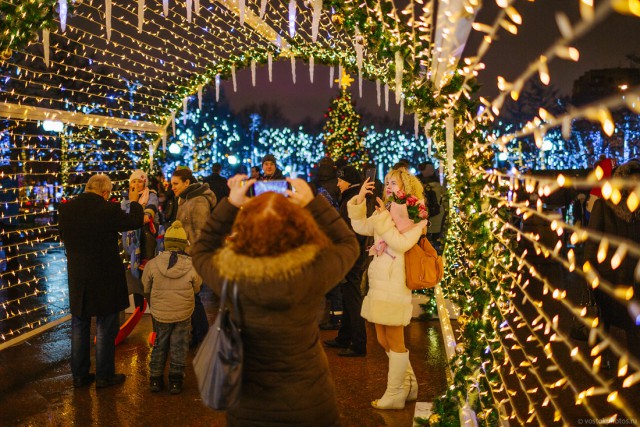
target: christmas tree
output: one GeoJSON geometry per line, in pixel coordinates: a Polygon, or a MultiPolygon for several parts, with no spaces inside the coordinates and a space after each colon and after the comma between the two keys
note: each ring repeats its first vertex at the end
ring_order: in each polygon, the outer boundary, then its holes
{"type": "Polygon", "coordinates": [[[350,92],[347,89],[353,80],[349,75],[343,72],[340,82],[340,89],[338,97],[333,100],[325,116],[327,121],[323,129],[325,149],[327,155],[335,160],[344,159],[350,164],[360,169],[369,161],[369,155],[364,146],[363,138],[364,134],[360,128],[360,115],[355,111],[350,92]]]}

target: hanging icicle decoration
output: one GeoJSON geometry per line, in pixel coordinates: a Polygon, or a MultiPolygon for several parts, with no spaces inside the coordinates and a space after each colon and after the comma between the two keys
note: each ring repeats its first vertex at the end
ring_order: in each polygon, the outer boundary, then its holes
{"type": "Polygon", "coordinates": [[[50,30],[45,28],[42,35],[43,41],[44,60],[46,68],[49,68],[50,64],[50,30]]]}
{"type": "Polygon", "coordinates": [[[255,87],[256,83],[256,63],[254,59],[252,59],[250,65],[251,70],[252,86],[255,87]]]}
{"type": "Polygon", "coordinates": [[[176,111],[172,111],[171,116],[172,132],[172,134],[175,138],[176,134],[176,120],[175,122],[176,116],[176,111]]]}
{"type": "Polygon", "coordinates": [[[378,108],[381,104],[381,84],[379,79],[377,79],[376,82],[376,86],[377,102],[378,108]]]}
{"type": "Polygon", "coordinates": [[[235,65],[232,65],[231,68],[232,79],[233,87],[234,92],[237,92],[236,73],[235,65]]]}
{"type": "MultiPolygon", "coordinates": [[[[317,40],[320,20],[322,9],[323,0],[313,0],[312,28],[312,41],[315,43],[317,40]]],[[[267,0],[262,0],[265,1],[267,0]]]]}
{"type": "Polygon", "coordinates": [[[185,97],[183,100],[183,125],[186,125],[187,119],[187,111],[188,97],[185,97]]]}
{"type": "Polygon", "coordinates": [[[168,0],[163,0],[163,13],[165,18],[169,17],[168,16],[169,10],[169,4],[168,0]]]}
{"type": "Polygon", "coordinates": [[[138,0],[138,33],[142,33],[143,26],[144,20],[144,7],[145,3],[144,0],[138,0]]]}
{"type": "Polygon", "coordinates": [[[296,16],[297,12],[296,1],[294,0],[290,0],[289,3],[288,15],[289,19],[289,34],[291,38],[294,38],[296,33],[296,16]]]}
{"type": "Polygon", "coordinates": [[[399,115],[400,113],[399,120],[399,125],[401,126],[403,125],[404,115],[404,99],[401,99],[400,102],[400,110],[399,115]]]}
{"type": "Polygon", "coordinates": [[[165,152],[166,154],[167,148],[167,137],[166,133],[163,133],[162,136],[162,146],[163,152],[165,152]]]}
{"type": "Polygon", "coordinates": [[[261,19],[263,18],[266,12],[267,2],[267,0],[261,0],[260,10],[260,14],[259,15],[261,19]]]}
{"type": "Polygon", "coordinates": [[[187,22],[191,23],[192,21],[192,4],[193,0],[186,0],[186,2],[187,22]]]}
{"type": "Polygon", "coordinates": [[[396,104],[401,101],[402,89],[402,83],[404,62],[403,58],[399,50],[395,54],[395,98],[396,104]]]}
{"type": "Polygon", "coordinates": [[[198,106],[201,111],[202,109],[202,105],[203,89],[203,85],[199,85],[201,86],[198,86],[198,106]]]}
{"type": "Polygon", "coordinates": [[[359,97],[362,98],[362,72],[360,68],[358,71],[358,81],[359,93],[359,97]]]}
{"type": "Polygon", "coordinates": [[[427,140],[427,149],[428,157],[432,157],[432,141],[430,135],[430,123],[427,121],[425,124],[424,129],[424,133],[427,140]]]}
{"type": "Polygon", "coordinates": [[[311,55],[309,58],[309,64],[310,82],[313,83],[314,81],[314,65],[315,65],[314,61],[314,57],[311,55]]]}
{"type": "Polygon", "coordinates": [[[330,73],[330,88],[333,88],[334,78],[335,70],[334,66],[330,66],[329,69],[330,73]]]}
{"type": "Polygon", "coordinates": [[[240,25],[243,26],[245,21],[245,0],[238,0],[238,4],[239,14],[240,25]]]}
{"type": "Polygon", "coordinates": [[[273,57],[271,52],[269,52],[268,55],[268,72],[269,82],[272,82],[272,67],[273,57]]]}
{"type": "Polygon", "coordinates": [[[419,133],[419,117],[417,113],[414,113],[414,138],[417,139],[418,139],[419,133]]]}
{"type": "Polygon", "coordinates": [[[385,98],[384,96],[385,104],[385,111],[388,112],[389,102],[389,87],[388,83],[385,83],[384,89],[385,93],[385,98]]]}
{"type": "Polygon", "coordinates": [[[199,14],[200,6],[200,0],[194,0],[194,12],[197,16],[199,14]]]}
{"type": "Polygon", "coordinates": [[[64,33],[66,29],[67,18],[68,6],[67,0],[59,0],[59,16],[61,31],[62,32],[64,33]]]}
{"type": "Polygon", "coordinates": [[[296,84],[296,69],[295,56],[292,55],[290,58],[291,60],[291,66],[292,78],[293,84],[296,84]]]}
{"type": "Polygon", "coordinates": [[[105,19],[106,31],[107,41],[110,41],[111,33],[111,29],[112,7],[112,0],[105,0],[105,19]]]}
{"type": "Polygon", "coordinates": [[[220,76],[219,74],[215,76],[215,80],[216,98],[216,102],[220,101],[219,100],[220,90],[220,76]]]}

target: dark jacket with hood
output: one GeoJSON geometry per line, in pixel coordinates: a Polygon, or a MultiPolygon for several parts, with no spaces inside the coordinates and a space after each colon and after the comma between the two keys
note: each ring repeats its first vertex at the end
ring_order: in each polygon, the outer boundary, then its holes
{"type": "Polygon", "coordinates": [[[335,168],[331,166],[327,165],[322,165],[318,167],[316,178],[314,183],[317,188],[324,188],[331,197],[336,204],[338,204],[340,196],[340,190],[338,186],[337,172],[335,168]]]}
{"type": "MultiPolygon", "coordinates": [[[[621,238],[640,246],[640,208],[631,213],[626,203],[631,189],[621,190],[622,198],[616,206],[611,200],[598,199],[593,206],[588,227],[600,233],[621,238]]],[[[639,282],[634,277],[634,272],[638,262],[638,257],[629,252],[618,268],[614,270],[611,265],[611,259],[617,248],[610,247],[605,260],[601,264],[596,260],[600,241],[590,239],[585,244],[585,258],[598,272],[602,278],[614,286],[621,285],[635,285],[635,300],[640,291],[639,282]]],[[[627,329],[633,325],[633,321],[626,308],[619,302],[598,288],[595,291],[595,297],[601,309],[602,320],[605,325],[612,324],[627,329]]],[[[640,182],[640,161],[631,161],[615,169],[613,177],[640,182]]]]}
{"type": "Polygon", "coordinates": [[[189,254],[203,227],[209,217],[212,210],[216,205],[217,201],[216,196],[206,183],[195,183],[188,186],[178,197],[178,211],[175,219],[181,221],[186,232],[190,245],[184,250],[189,254]]]}
{"type": "Polygon", "coordinates": [[[98,194],[85,192],[69,202],[59,206],[59,230],[67,256],[67,262],[70,310],[73,315],[82,317],[107,315],[119,312],[129,306],[128,290],[125,275],[125,268],[121,258],[118,244],[120,232],[142,228],[144,215],[142,206],[136,202],[132,202],[128,213],[122,210],[119,203],[108,202],[98,194]]]}
{"type": "Polygon", "coordinates": [[[226,412],[228,425],[272,426],[276,425],[315,426],[339,426],[339,416],[334,387],[325,353],[320,342],[317,324],[317,309],[328,291],[345,276],[358,256],[359,248],[355,237],[338,213],[322,196],[316,196],[306,207],[332,242],[329,248],[321,250],[316,245],[304,245],[272,257],[251,257],[239,254],[224,246],[225,237],[229,234],[238,210],[225,199],[216,207],[193,251],[193,262],[204,282],[211,285],[215,294],[220,294],[223,278],[237,283],[242,314],[244,353],[243,380],[240,400],[226,412]]]}

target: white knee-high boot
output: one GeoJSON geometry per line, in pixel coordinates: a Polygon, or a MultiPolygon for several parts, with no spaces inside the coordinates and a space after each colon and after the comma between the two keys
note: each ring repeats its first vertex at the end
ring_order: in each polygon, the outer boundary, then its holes
{"type": "Polygon", "coordinates": [[[406,400],[410,402],[417,400],[418,392],[418,383],[411,365],[409,360],[405,374],[404,381],[404,385],[405,391],[409,391],[406,400]]]}
{"type": "MultiPolygon", "coordinates": [[[[406,400],[408,402],[416,401],[418,394],[418,385],[417,380],[411,365],[410,359],[407,364],[407,368],[404,379],[404,386],[405,390],[408,394],[406,400]]],[[[389,356],[389,351],[385,351],[388,358],[389,356]]]]}
{"type": "Polygon", "coordinates": [[[389,366],[387,388],[382,398],[372,402],[372,406],[377,409],[403,409],[405,405],[405,401],[408,395],[409,391],[404,389],[404,380],[409,360],[409,352],[401,353],[389,351],[389,366]]]}

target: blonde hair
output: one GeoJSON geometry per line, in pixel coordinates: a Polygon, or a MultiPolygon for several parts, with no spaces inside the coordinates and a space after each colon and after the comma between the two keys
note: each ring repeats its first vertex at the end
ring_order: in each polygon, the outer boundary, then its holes
{"type": "MultiPolygon", "coordinates": [[[[403,188],[401,189],[408,195],[412,195],[416,197],[421,200],[425,200],[424,192],[424,188],[420,180],[405,169],[401,168],[402,169],[392,170],[385,176],[385,185],[393,177],[399,179],[402,183],[403,188]]],[[[385,201],[389,201],[385,193],[385,201]]]]}

